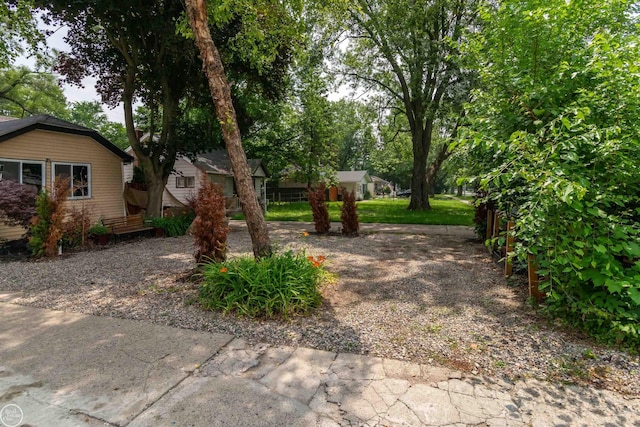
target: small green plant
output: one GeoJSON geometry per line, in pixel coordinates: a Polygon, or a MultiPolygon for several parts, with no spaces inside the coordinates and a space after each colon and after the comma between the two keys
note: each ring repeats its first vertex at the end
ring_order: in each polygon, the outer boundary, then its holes
{"type": "Polygon", "coordinates": [[[195,216],[193,213],[186,213],[186,214],[169,217],[157,217],[151,219],[151,225],[154,227],[163,229],[166,236],[173,237],[184,235],[191,225],[195,216]]]}
{"type": "Polygon", "coordinates": [[[100,223],[98,223],[94,225],[88,230],[88,234],[92,236],[97,236],[106,235],[110,232],[109,228],[105,226],[100,223]]]}
{"type": "Polygon", "coordinates": [[[323,269],[324,257],[306,257],[303,252],[296,254],[290,251],[280,254],[276,254],[256,260],[252,257],[239,258],[220,263],[204,264],[201,276],[203,280],[199,294],[199,300],[204,309],[235,313],[245,316],[270,318],[280,316],[287,318],[295,314],[306,313],[321,305],[321,295],[319,291],[319,285],[330,278],[329,274],[323,269]]]}

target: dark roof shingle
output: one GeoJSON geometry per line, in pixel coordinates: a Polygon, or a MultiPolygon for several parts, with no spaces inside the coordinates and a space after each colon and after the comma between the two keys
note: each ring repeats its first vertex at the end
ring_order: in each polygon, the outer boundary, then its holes
{"type": "Polygon", "coordinates": [[[133,157],[126,153],[101,135],[96,131],[79,125],[62,120],[48,115],[43,114],[20,119],[0,121],[0,143],[7,140],[28,132],[35,130],[46,130],[86,136],[90,137],[126,162],[133,162],[133,157]]]}

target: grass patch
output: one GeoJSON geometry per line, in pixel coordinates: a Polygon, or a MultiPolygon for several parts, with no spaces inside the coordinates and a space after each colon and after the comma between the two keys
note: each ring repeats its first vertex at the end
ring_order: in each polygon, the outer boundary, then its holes
{"type": "Polygon", "coordinates": [[[295,254],[289,251],[282,254],[277,254],[257,260],[252,257],[242,257],[219,263],[204,264],[201,275],[203,280],[199,292],[199,301],[205,309],[222,311],[226,313],[231,312],[244,316],[255,317],[289,317],[296,314],[306,313],[321,305],[320,284],[329,279],[329,274],[323,268],[324,258],[307,257],[302,253],[295,254]]]}
{"type": "MultiPolygon", "coordinates": [[[[357,202],[360,223],[422,224],[439,225],[462,225],[469,226],[473,225],[474,208],[471,204],[465,203],[451,196],[437,196],[429,199],[433,210],[429,211],[411,211],[407,210],[409,199],[376,199],[357,202]]],[[[309,222],[313,221],[311,209],[307,202],[298,202],[294,203],[270,203],[268,212],[266,216],[267,221],[292,221],[309,222]]],[[[340,222],[340,207],[343,202],[328,202],[331,221],[340,222]]],[[[243,215],[237,215],[232,219],[243,219],[243,215]]]]}

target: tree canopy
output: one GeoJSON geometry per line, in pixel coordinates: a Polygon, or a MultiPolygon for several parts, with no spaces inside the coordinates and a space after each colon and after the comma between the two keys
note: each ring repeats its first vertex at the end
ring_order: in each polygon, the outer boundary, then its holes
{"type": "Polygon", "coordinates": [[[460,103],[468,89],[468,82],[471,72],[464,60],[461,51],[468,38],[468,34],[477,28],[477,11],[482,1],[446,0],[434,0],[423,2],[411,2],[404,0],[355,0],[349,3],[348,33],[350,38],[347,51],[343,58],[344,73],[364,88],[375,90],[385,95],[389,101],[389,108],[398,111],[406,116],[412,142],[413,166],[411,183],[412,195],[409,209],[429,209],[427,179],[427,161],[434,131],[434,124],[444,106],[452,102],[460,103]]]}

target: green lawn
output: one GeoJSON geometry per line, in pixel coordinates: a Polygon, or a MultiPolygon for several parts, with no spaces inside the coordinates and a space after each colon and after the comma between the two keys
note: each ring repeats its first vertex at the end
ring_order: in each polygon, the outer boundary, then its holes
{"type": "MultiPolygon", "coordinates": [[[[432,211],[410,211],[406,209],[409,203],[409,199],[376,199],[357,202],[360,222],[365,223],[423,224],[440,225],[473,225],[474,209],[472,205],[462,202],[451,196],[438,196],[430,199],[432,211]]],[[[300,221],[309,222],[313,221],[311,210],[307,202],[300,202],[296,203],[270,203],[268,212],[266,216],[267,221],[300,221]]],[[[332,221],[340,222],[340,210],[341,202],[329,202],[329,209],[330,216],[332,221]]],[[[242,215],[236,215],[233,219],[242,219],[242,215]]]]}

